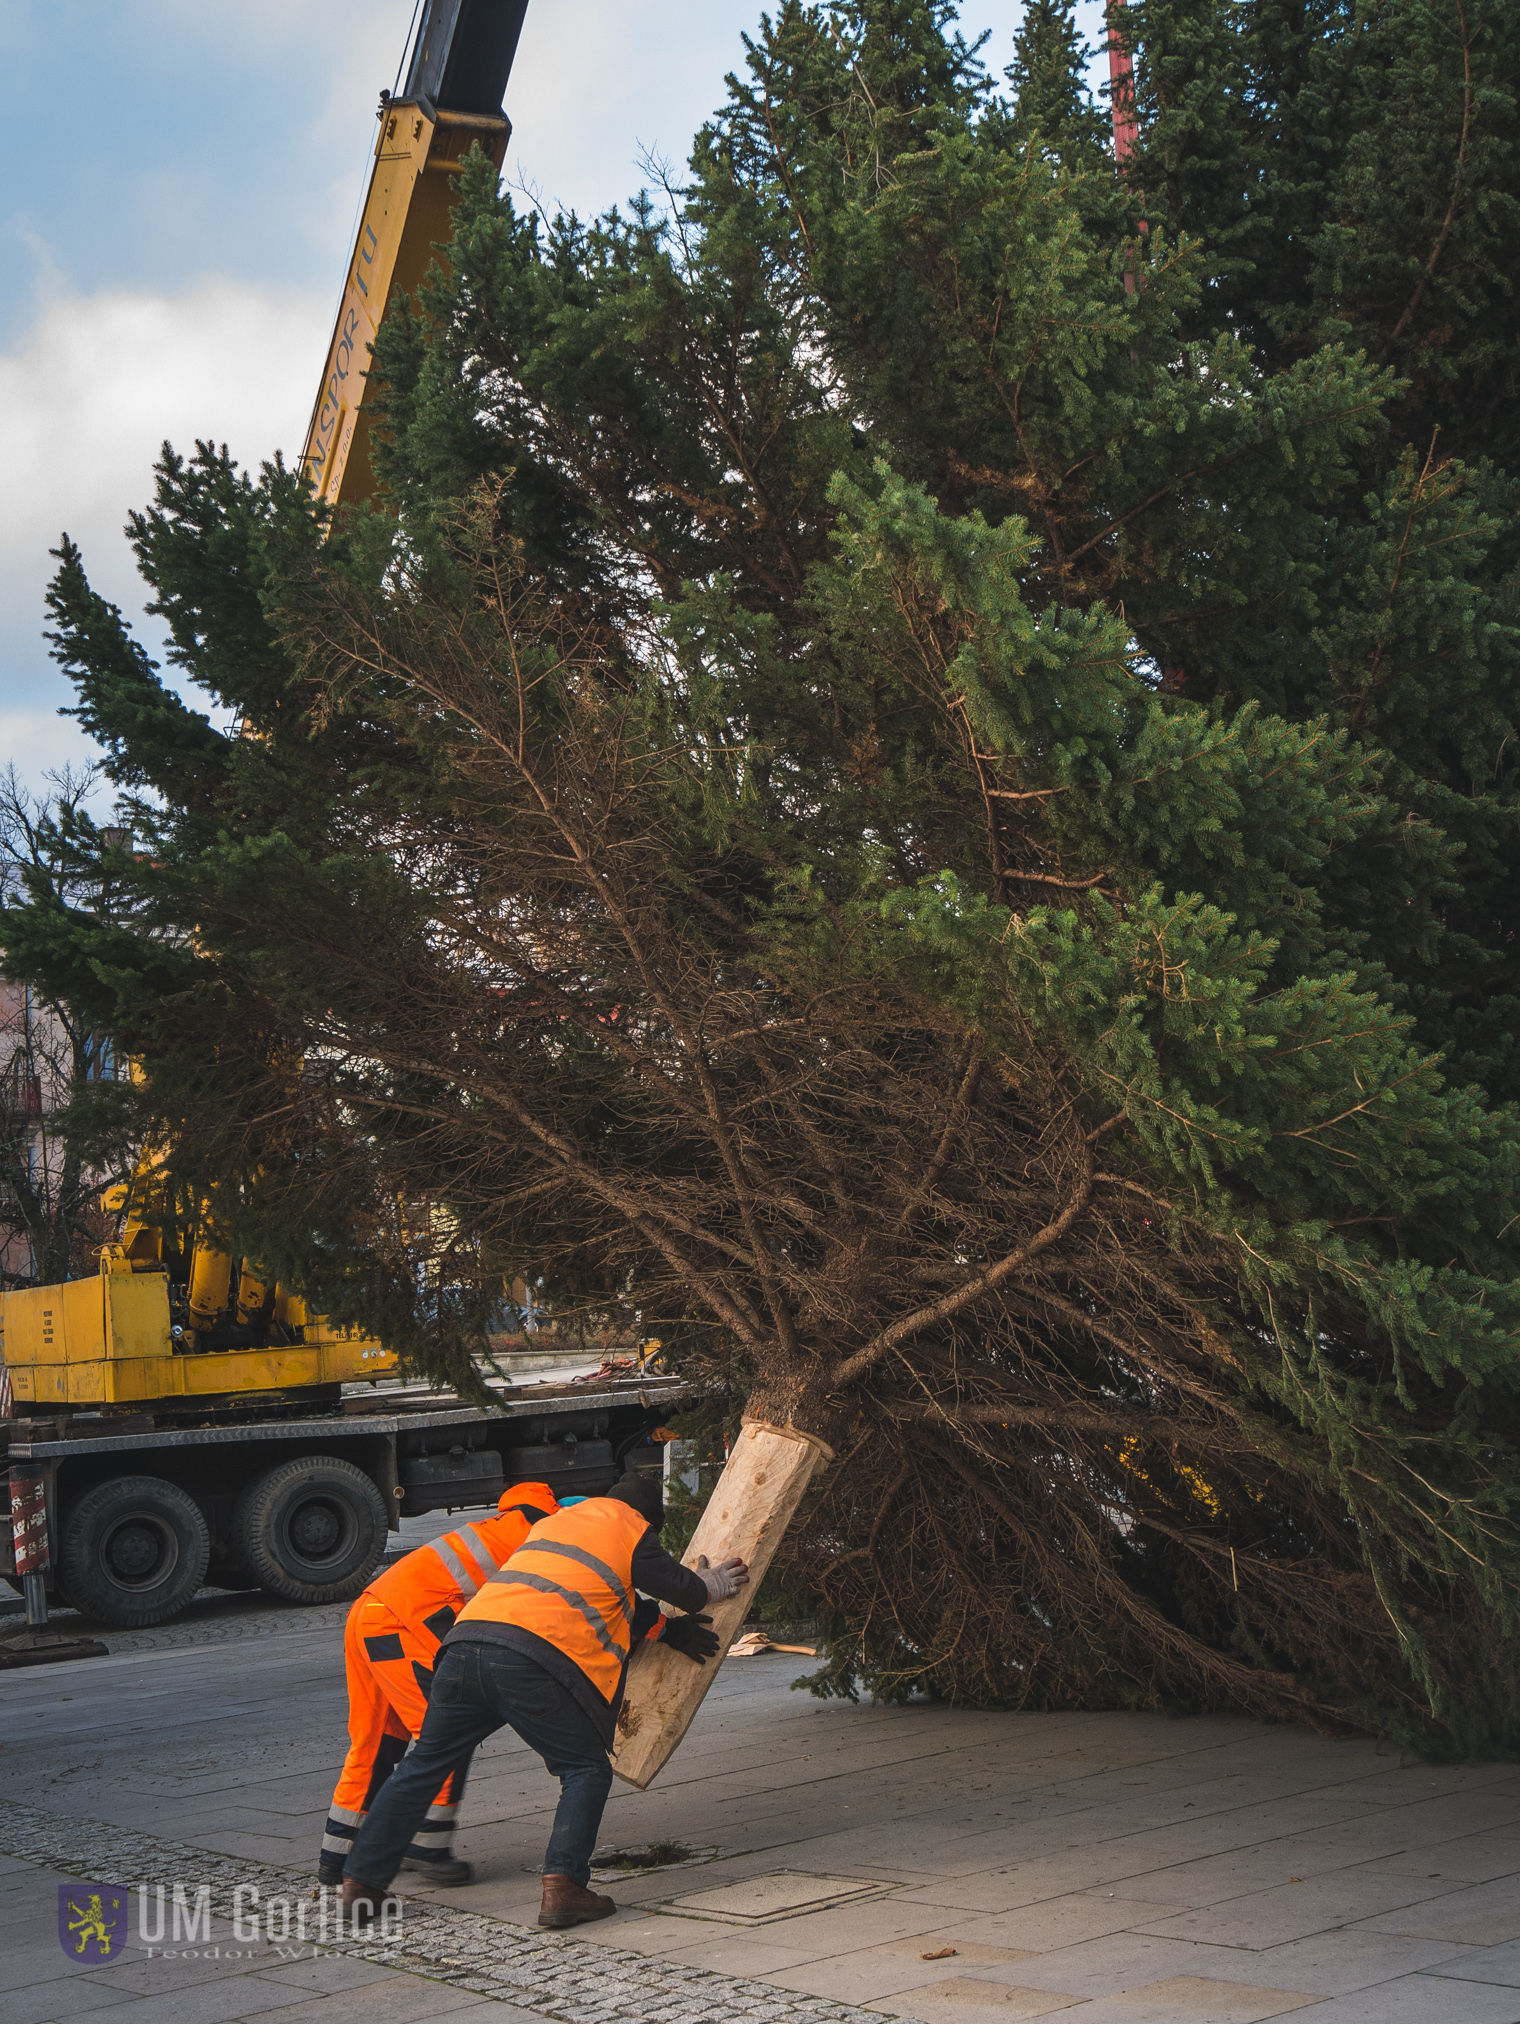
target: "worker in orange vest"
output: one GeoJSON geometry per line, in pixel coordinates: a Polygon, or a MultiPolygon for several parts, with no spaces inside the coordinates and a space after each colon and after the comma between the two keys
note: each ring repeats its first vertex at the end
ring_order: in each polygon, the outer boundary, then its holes
{"type": "MultiPolygon", "coordinates": [[[[469,1602],[515,1553],[533,1525],[560,1510],[553,1492],[544,1483],[522,1483],[502,1494],[495,1517],[466,1525],[411,1552],[376,1577],[356,1599],[344,1627],[351,1744],[328,1812],[317,1875],[326,1885],[341,1883],[345,1858],[374,1798],[423,1726],[440,1644],[469,1602]]],[[[432,1882],[451,1885],[469,1882],[471,1865],[452,1856],[452,1838],[472,1751],[465,1751],[449,1770],[409,1845],[401,1866],[425,1873],[432,1882]]]]}
{"type": "Polygon", "coordinates": [[[344,1866],[343,1904],[358,1918],[373,1914],[401,1864],[441,1776],[489,1735],[508,1724],[560,1780],[561,1794],[544,1864],[540,1926],[560,1928],[606,1917],[616,1909],[611,1898],[588,1890],[591,1857],[613,1777],[609,1761],[629,1657],[634,1643],[661,1623],[662,1601],[687,1614],[663,1620],[663,1640],[698,1664],[706,1663],[719,1649],[705,1605],[737,1594],[750,1577],[742,1559],[684,1569],[658,1544],[663,1510],[661,1485],[630,1472],[604,1496],[592,1497],[533,1526],[519,1551],[469,1600],[443,1642],[428,1710],[417,1744],[375,1798],[344,1866]]]}

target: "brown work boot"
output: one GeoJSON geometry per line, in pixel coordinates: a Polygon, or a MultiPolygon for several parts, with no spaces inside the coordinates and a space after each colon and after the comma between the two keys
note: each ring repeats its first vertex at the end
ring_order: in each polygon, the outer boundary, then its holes
{"type": "Polygon", "coordinates": [[[345,1877],[342,1886],[342,1911],[355,1926],[367,1924],[374,1920],[386,1906],[399,1904],[400,1900],[387,1890],[366,1884],[354,1878],[345,1877]]]}
{"type": "Polygon", "coordinates": [[[542,1900],[538,1923],[540,1927],[559,1929],[599,1920],[612,1915],[617,1908],[611,1897],[591,1892],[563,1874],[544,1874],[542,1881],[542,1900]]]}

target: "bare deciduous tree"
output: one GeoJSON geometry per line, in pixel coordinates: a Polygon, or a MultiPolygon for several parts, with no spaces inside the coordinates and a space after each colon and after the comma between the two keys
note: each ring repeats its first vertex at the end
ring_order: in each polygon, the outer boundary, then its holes
{"type": "MultiPolygon", "coordinates": [[[[9,1287],[60,1282],[96,1270],[96,1252],[108,1233],[99,1194],[122,1161],[121,1147],[103,1170],[98,1113],[86,1123],[78,1101],[117,1072],[112,1042],[62,996],[0,976],[0,1282],[9,1287]]],[[[41,799],[24,788],[12,766],[0,781],[0,893],[7,902],[45,888],[70,905],[108,906],[108,884],[79,876],[74,845],[82,815],[99,782],[98,770],[87,768],[50,774],[51,795],[41,799]]]]}

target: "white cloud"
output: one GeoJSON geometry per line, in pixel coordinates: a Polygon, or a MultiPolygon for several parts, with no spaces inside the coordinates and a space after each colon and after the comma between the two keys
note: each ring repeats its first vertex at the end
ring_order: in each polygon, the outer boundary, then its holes
{"type": "Polygon", "coordinates": [[[48,554],[64,529],[80,544],[94,586],[135,618],[144,595],[122,530],[128,510],[151,499],[153,462],[165,437],[187,451],[198,436],[227,442],[240,461],[252,465],[281,447],[289,456],[299,452],[329,335],[331,301],[212,279],[177,297],[125,291],[56,299],[46,305],[18,348],[0,356],[0,747],[33,777],[47,765],[79,756],[78,733],[50,713],[73,696],[42,644],[45,586],[54,566],[48,554]]]}
{"type": "MultiPolygon", "coordinates": [[[[46,565],[45,552],[62,526],[81,541],[115,543],[127,508],[147,497],[157,447],[166,437],[186,447],[196,435],[228,440],[245,462],[300,443],[320,374],[330,312],[327,303],[215,279],[178,298],[126,291],[48,303],[19,349],[0,357],[0,467],[6,480],[0,498],[0,612],[9,620],[23,579],[46,565]]],[[[120,555],[107,566],[120,584],[120,555]]]]}

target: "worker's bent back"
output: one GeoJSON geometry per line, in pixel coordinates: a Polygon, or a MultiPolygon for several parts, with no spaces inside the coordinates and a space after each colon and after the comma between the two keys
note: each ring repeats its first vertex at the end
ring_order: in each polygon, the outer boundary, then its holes
{"type": "Polygon", "coordinates": [[[459,1613],[458,1630],[472,1623],[510,1625],[540,1638],[572,1660],[609,1705],[616,1699],[631,1646],[635,1595],[632,1574],[632,1554],[649,1528],[649,1521],[623,1501],[598,1497],[562,1511],[534,1526],[506,1566],[490,1577],[459,1613]]]}
{"type": "Polygon", "coordinates": [[[426,1627],[437,1640],[445,1636],[461,1609],[515,1553],[533,1525],[558,1508],[546,1485],[526,1484],[519,1487],[493,1517],[467,1524],[409,1553],[369,1584],[363,1599],[381,1602],[405,1621],[426,1627]]]}

